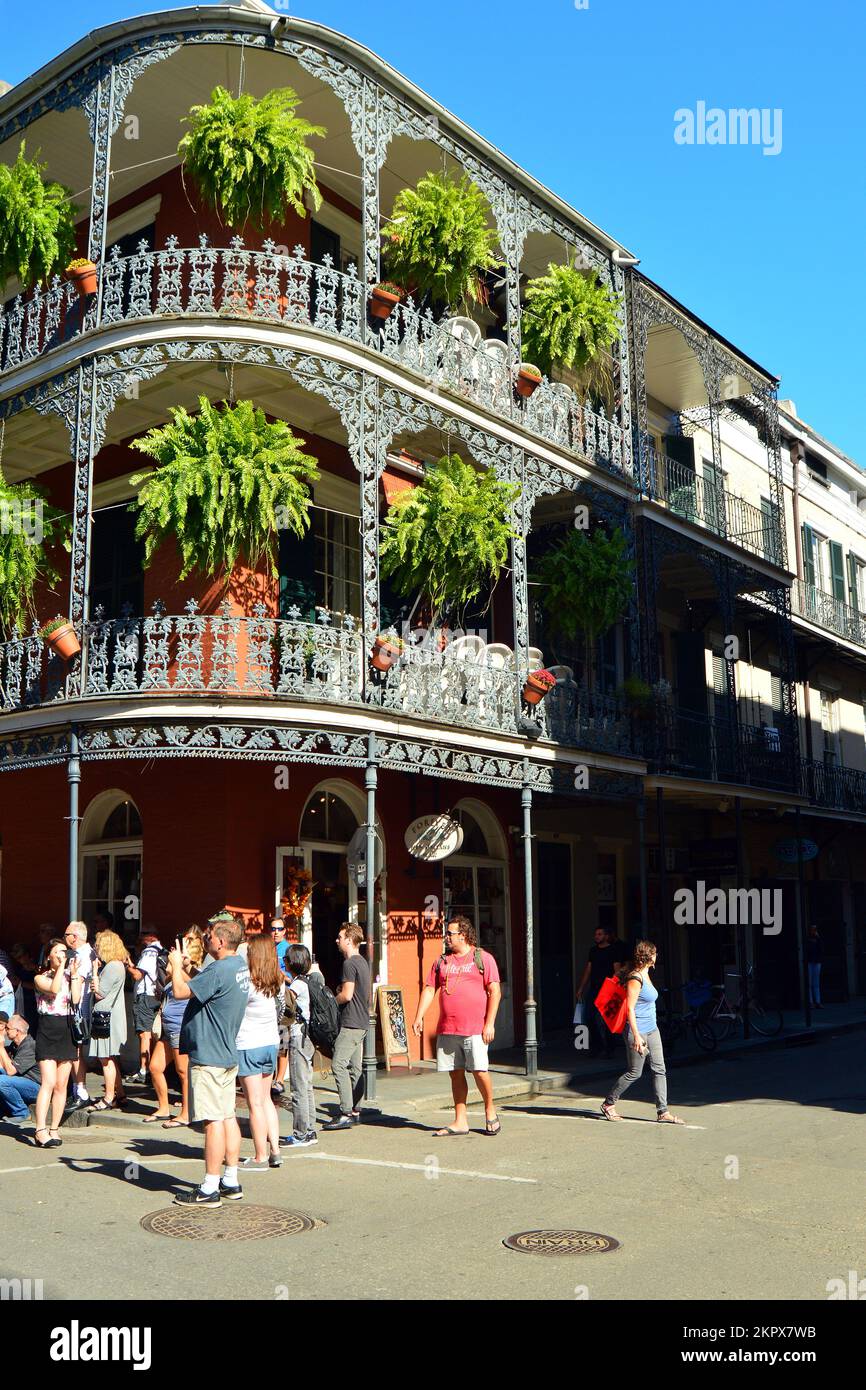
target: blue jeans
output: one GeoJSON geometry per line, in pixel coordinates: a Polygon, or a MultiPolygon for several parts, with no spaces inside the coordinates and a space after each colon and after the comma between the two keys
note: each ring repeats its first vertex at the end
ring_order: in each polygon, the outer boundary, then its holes
{"type": "Polygon", "coordinates": [[[38,1083],[25,1077],[2,1074],[0,1078],[0,1114],[8,1114],[15,1118],[26,1118],[29,1113],[29,1104],[35,1101],[40,1088],[38,1083]]]}

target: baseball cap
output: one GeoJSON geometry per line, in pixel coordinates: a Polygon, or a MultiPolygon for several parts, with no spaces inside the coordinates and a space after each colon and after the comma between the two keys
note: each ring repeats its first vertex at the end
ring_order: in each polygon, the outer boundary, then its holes
{"type": "Polygon", "coordinates": [[[236,919],[234,915],[226,909],[224,909],[208,919],[209,925],[217,925],[221,924],[234,923],[236,919]]]}

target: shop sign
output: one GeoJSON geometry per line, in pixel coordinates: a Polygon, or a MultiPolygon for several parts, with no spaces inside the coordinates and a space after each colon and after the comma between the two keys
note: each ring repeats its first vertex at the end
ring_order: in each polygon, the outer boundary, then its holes
{"type": "Polygon", "coordinates": [[[415,857],[428,862],[439,861],[457,852],[463,844],[463,827],[446,813],[421,816],[415,819],[407,828],[404,835],[404,840],[409,853],[415,857]]]}
{"type": "MultiPolygon", "coordinates": [[[[796,836],[778,841],[773,847],[773,853],[780,862],[789,864],[798,862],[798,842],[796,836]]],[[[808,861],[816,858],[819,852],[819,848],[816,842],[807,838],[800,838],[801,853],[803,861],[808,861]]]]}

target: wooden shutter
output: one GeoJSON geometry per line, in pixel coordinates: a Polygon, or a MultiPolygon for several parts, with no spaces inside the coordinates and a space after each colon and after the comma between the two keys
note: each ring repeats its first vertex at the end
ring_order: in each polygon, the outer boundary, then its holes
{"type": "Polygon", "coordinates": [[[830,541],[829,546],[833,597],[844,603],[846,596],[846,590],[843,557],[843,549],[840,543],[830,541]]]}
{"type": "Polygon", "coordinates": [[[853,553],[849,552],[847,558],[848,568],[849,604],[854,611],[859,611],[859,603],[857,579],[858,577],[858,563],[857,558],[853,553]]]}
{"type": "Polygon", "coordinates": [[[802,543],[804,578],[805,583],[814,587],[816,578],[815,571],[814,536],[812,528],[805,522],[802,526],[802,543]]]}

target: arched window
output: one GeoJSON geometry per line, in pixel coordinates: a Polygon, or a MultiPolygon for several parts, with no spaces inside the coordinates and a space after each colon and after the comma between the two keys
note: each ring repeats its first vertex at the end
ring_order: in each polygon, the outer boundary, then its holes
{"type": "Polygon", "coordinates": [[[329,790],[317,790],[311,797],[304,812],[300,832],[302,840],[315,840],[346,846],[357,828],[358,820],[345,800],[340,796],[329,790]]]}
{"type": "Polygon", "coordinates": [[[114,929],[130,945],[138,938],[141,922],[142,864],[142,824],[139,811],[132,799],[121,790],[99,794],[89,805],[82,821],[79,914],[91,929],[97,917],[110,914],[114,929]]]}

